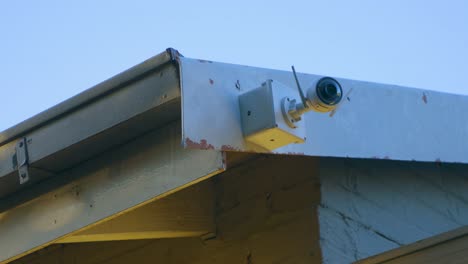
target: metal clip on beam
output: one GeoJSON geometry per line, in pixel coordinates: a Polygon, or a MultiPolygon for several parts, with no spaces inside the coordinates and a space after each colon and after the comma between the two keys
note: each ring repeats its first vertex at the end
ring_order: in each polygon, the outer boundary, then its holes
{"type": "Polygon", "coordinates": [[[29,179],[29,165],[27,147],[27,142],[26,138],[21,138],[16,145],[16,153],[17,167],[19,176],[19,180],[20,184],[22,184],[26,183],[29,179]]]}

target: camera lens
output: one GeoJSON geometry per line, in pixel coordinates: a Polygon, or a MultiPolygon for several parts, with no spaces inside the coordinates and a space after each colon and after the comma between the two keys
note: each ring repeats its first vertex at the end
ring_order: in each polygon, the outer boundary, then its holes
{"type": "Polygon", "coordinates": [[[324,77],[318,81],[316,88],[316,93],[319,98],[324,104],[329,105],[334,105],[338,104],[341,100],[342,96],[342,89],[340,84],[335,79],[328,77],[324,77]]]}

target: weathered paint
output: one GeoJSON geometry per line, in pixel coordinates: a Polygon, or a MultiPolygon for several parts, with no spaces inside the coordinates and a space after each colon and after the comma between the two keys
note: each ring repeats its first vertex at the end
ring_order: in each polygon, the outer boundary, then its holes
{"type": "MultiPolygon", "coordinates": [[[[302,118],[306,121],[307,139],[306,144],[293,144],[278,149],[272,152],[281,154],[298,153],[313,156],[361,158],[380,157],[396,160],[434,161],[468,163],[468,119],[464,118],[468,110],[468,96],[456,95],[418,89],[336,78],[342,85],[344,96],[342,101],[336,110],[327,114],[311,112],[305,114],[302,118]]],[[[297,88],[291,72],[266,69],[213,62],[206,63],[184,57],[180,58],[183,119],[183,137],[199,143],[203,138],[217,150],[222,150],[225,145],[236,151],[263,151],[253,149],[244,139],[241,126],[238,98],[240,94],[256,88],[268,79],[272,79],[285,85],[291,94],[297,94],[297,88]]],[[[308,74],[298,74],[303,87],[307,89],[323,76],[308,74]]],[[[189,148],[197,145],[184,145],[189,148]]]]}
{"type": "Polygon", "coordinates": [[[235,147],[228,145],[222,145],[221,148],[222,151],[240,151],[240,150],[235,148],[235,147]]]}
{"type": "Polygon", "coordinates": [[[213,145],[209,144],[205,139],[200,140],[200,142],[195,142],[188,138],[186,138],[185,141],[185,145],[189,147],[189,148],[196,149],[202,149],[206,150],[210,149],[214,149],[213,145]]]}
{"type": "Polygon", "coordinates": [[[320,240],[324,263],[348,263],[368,257],[442,233],[468,224],[468,182],[468,165],[443,164],[439,166],[435,164],[411,162],[402,162],[378,160],[334,159],[321,159],[320,166],[321,192],[321,203],[319,210],[320,240]]]}

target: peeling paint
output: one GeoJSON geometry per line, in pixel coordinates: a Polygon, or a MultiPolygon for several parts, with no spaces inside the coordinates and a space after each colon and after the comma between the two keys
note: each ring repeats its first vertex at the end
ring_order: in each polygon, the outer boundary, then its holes
{"type": "Polygon", "coordinates": [[[186,138],[185,140],[185,144],[188,148],[197,149],[214,149],[214,146],[210,144],[209,145],[205,139],[200,140],[200,142],[196,142],[191,140],[190,138],[186,138]]]}
{"type": "Polygon", "coordinates": [[[212,86],[214,84],[214,80],[210,79],[209,78],[209,82],[212,86]]]}
{"type": "Polygon", "coordinates": [[[427,98],[426,93],[423,93],[422,99],[425,104],[427,104],[427,98]]]}
{"type": "Polygon", "coordinates": [[[222,145],[221,148],[222,151],[241,151],[241,150],[237,148],[230,145],[222,145]]]}

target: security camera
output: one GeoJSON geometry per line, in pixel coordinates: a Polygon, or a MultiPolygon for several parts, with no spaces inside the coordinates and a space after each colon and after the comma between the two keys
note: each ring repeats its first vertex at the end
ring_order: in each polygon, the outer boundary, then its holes
{"type": "Polygon", "coordinates": [[[336,108],[336,107],[341,100],[343,92],[341,86],[338,81],[330,77],[322,77],[317,83],[315,87],[311,87],[307,92],[307,99],[308,107],[317,112],[329,112],[336,108]]]}
{"type": "Polygon", "coordinates": [[[297,77],[294,67],[292,68],[296,81],[301,99],[301,102],[297,102],[296,100],[285,97],[282,101],[282,108],[283,116],[287,124],[292,128],[296,128],[295,123],[301,120],[301,116],[306,112],[313,111],[322,113],[329,112],[335,109],[340,102],[341,101],[343,92],[340,83],[336,80],[330,77],[324,77],[318,80],[315,85],[308,89],[307,96],[304,96],[297,77]]]}

